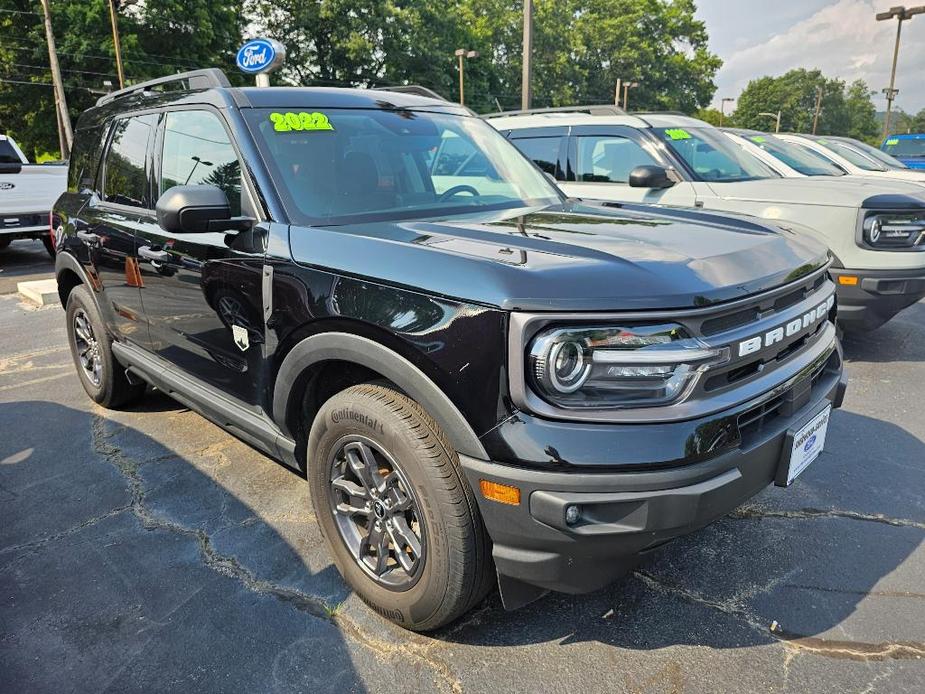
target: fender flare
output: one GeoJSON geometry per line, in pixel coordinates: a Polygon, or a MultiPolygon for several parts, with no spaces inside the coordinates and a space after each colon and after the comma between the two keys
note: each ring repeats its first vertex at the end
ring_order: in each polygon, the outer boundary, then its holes
{"type": "Polygon", "coordinates": [[[70,270],[74,272],[85,286],[90,289],[95,301],[96,293],[93,283],[81,263],[70,253],[62,250],[58,252],[55,258],[55,278],[59,288],[59,298],[62,298],[62,305],[64,305],[63,297],[60,297],[60,276],[64,270],[70,270]]]}
{"type": "Polygon", "coordinates": [[[287,436],[292,437],[287,425],[287,414],[294,398],[293,388],[300,374],[313,365],[321,362],[333,360],[352,362],[382,374],[423,407],[440,425],[457,451],[468,456],[486,460],[488,456],[477,436],[461,412],[439,387],[418,368],[404,357],[377,342],[354,334],[341,332],[328,332],[310,336],[294,346],[284,359],[277,376],[273,399],[273,417],[287,436]]]}

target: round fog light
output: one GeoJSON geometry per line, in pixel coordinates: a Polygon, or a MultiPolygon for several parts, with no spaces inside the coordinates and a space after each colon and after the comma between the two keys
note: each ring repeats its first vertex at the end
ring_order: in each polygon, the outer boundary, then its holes
{"type": "Polygon", "coordinates": [[[581,516],[581,511],[580,506],[576,505],[569,505],[566,509],[565,516],[565,520],[568,525],[574,525],[580,520],[581,516]]]}

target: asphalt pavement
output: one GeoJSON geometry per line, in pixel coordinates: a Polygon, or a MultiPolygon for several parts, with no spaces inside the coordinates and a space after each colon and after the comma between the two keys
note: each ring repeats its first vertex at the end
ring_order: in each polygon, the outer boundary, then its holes
{"type": "Polygon", "coordinates": [[[922,692],[925,684],[925,302],[914,306],[882,329],[846,344],[850,384],[844,408],[832,415],[826,451],[789,489],[770,488],[735,512],[691,536],[667,545],[631,575],[600,592],[585,596],[550,595],[517,612],[504,612],[495,593],[457,623],[429,636],[407,633],[375,616],[348,590],[333,566],[311,512],[306,482],[167,397],[152,391],[141,405],[125,411],[106,411],[93,404],[82,391],[67,349],[61,308],[22,305],[12,280],[50,276],[51,268],[40,245],[19,241],[0,254],[0,688],[12,692],[472,692],[922,692]]]}

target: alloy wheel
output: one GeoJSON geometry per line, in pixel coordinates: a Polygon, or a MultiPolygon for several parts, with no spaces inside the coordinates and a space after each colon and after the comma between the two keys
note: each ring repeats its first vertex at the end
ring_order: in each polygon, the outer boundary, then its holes
{"type": "Polygon", "coordinates": [[[96,337],[89,318],[83,309],[78,309],[74,314],[73,320],[74,338],[79,363],[87,379],[95,386],[100,386],[102,375],[102,359],[99,342],[96,337]]]}

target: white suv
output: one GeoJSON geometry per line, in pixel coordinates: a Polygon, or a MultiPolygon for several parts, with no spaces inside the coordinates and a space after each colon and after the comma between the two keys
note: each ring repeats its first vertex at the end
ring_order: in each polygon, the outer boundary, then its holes
{"type": "Polygon", "coordinates": [[[880,326],[899,311],[925,296],[925,190],[916,184],[899,181],[879,182],[835,177],[783,178],[708,123],[687,116],[670,114],[627,114],[614,107],[595,106],[540,110],[488,116],[488,121],[555,179],[566,193],[575,197],[625,203],[643,203],[708,209],[751,215],[792,224],[826,242],[835,257],[832,272],[838,283],[841,321],[846,330],[869,330],[880,326]]]}
{"type": "Polygon", "coordinates": [[[776,135],[781,139],[805,148],[827,159],[841,168],[848,174],[887,179],[909,181],[925,185],[925,171],[912,169],[888,154],[866,144],[850,138],[786,133],[776,135]]]}

